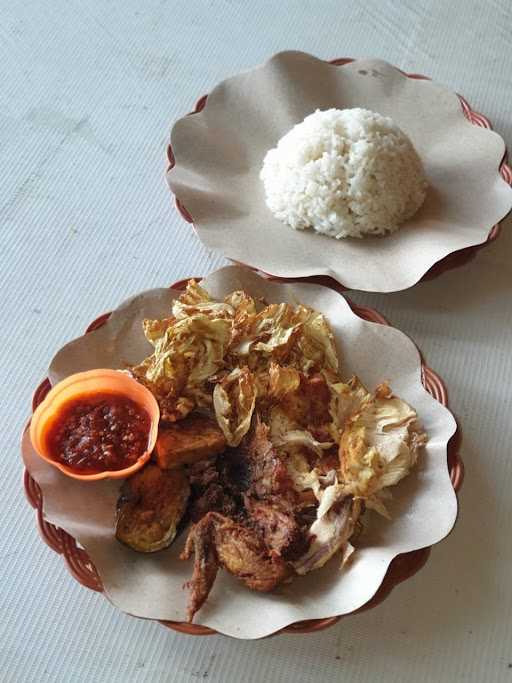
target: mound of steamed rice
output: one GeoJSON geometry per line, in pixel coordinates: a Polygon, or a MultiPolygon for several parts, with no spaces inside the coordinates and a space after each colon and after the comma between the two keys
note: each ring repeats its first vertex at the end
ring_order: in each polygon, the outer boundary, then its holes
{"type": "Polygon", "coordinates": [[[425,199],[427,184],[420,159],[408,137],[399,129],[392,119],[366,109],[355,109],[317,111],[307,117],[280,139],[276,147],[266,154],[260,176],[264,184],[267,205],[276,218],[296,229],[312,228],[318,232],[337,238],[391,233],[416,212],[425,199]]]}

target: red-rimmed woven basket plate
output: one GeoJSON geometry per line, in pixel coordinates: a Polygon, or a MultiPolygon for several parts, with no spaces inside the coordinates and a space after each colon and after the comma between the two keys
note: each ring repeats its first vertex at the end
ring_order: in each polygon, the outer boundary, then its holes
{"type": "MultiPolygon", "coordinates": [[[[94,591],[103,592],[101,579],[96,569],[84,549],[78,546],[76,540],[66,532],[50,523],[44,519],[42,491],[26,469],[24,475],[24,486],[27,499],[35,510],[40,535],[51,549],[62,556],[70,573],[79,583],[94,591]]],[[[361,612],[376,606],[388,596],[395,586],[415,574],[426,562],[430,552],[430,547],[398,555],[392,560],[382,584],[372,599],[356,612],[361,612]]],[[[464,472],[463,463],[458,453],[461,433],[457,432],[448,443],[448,466],[453,489],[457,492],[462,484],[464,472]]],[[[448,402],[447,391],[442,379],[422,361],[422,382],[427,391],[442,405],[447,406],[448,402]]],[[[336,616],[323,619],[314,619],[290,624],[277,633],[311,633],[335,624],[342,616],[336,616]]],[[[210,635],[218,632],[208,627],[183,622],[167,621],[159,621],[163,625],[176,631],[192,635],[210,635]]],[[[349,301],[352,310],[363,319],[385,325],[389,324],[378,312],[372,309],[356,306],[349,301]]],[[[45,379],[34,392],[32,403],[33,411],[41,403],[51,387],[49,380],[45,379]]],[[[93,331],[105,324],[111,314],[107,313],[99,317],[88,326],[86,333],[93,331]]],[[[187,279],[171,285],[175,289],[184,289],[187,279]]]]}
{"type": "MultiPolygon", "coordinates": [[[[500,230],[500,224],[498,223],[490,229],[487,240],[481,244],[464,248],[451,253],[433,265],[422,277],[421,281],[435,278],[444,271],[467,264],[476,254],[478,250],[492,242],[498,237],[500,230]]],[[[463,96],[458,95],[464,116],[475,126],[492,130],[491,123],[487,117],[473,110],[467,101],[463,96]]],[[[500,165],[499,172],[506,183],[512,187],[512,169],[507,163],[507,154],[505,153],[500,165]]],[[[193,219],[191,214],[179,199],[175,197],[175,205],[184,220],[193,225],[193,219]]],[[[209,95],[203,95],[196,103],[194,110],[188,114],[192,115],[200,112],[204,109],[209,95]]],[[[339,67],[355,62],[353,58],[344,57],[331,60],[329,63],[339,67]]],[[[167,170],[170,171],[175,165],[175,157],[170,143],[167,149],[167,155],[169,164],[167,170]]],[[[411,79],[420,80],[432,80],[427,76],[415,73],[401,72],[411,79]]],[[[311,281],[310,277],[305,278],[299,278],[303,281],[311,281]]]]}

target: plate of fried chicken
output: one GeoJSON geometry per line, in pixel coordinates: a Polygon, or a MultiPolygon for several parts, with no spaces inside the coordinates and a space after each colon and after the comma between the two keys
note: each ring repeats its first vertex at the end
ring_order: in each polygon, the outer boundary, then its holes
{"type": "Polygon", "coordinates": [[[160,406],[161,424],[152,460],[126,481],[78,482],[69,479],[33,455],[25,439],[23,451],[26,467],[43,492],[45,518],[70,533],[85,548],[101,579],[107,597],[124,611],[145,618],[192,621],[240,638],[260,638],[298,620],[329,617],[357,610],[374,595],[395,555],[431,545],[447,535],[455,522],[457,503],[446,466],[447,444],[456,427],[452,415],[426,392],[421,383],[421,360],[413,343],[398,330],[360,320],[340,294],[318,285],[272,283],[239,267],[226,267],[199,283],[191,279],[184,291],[154,290],[138,295],[118,308],[101,329],[70,342],[53,359],[49,372],[51,383],[90,367],[111,367],[128,373],[152,391],[160,406]]]}

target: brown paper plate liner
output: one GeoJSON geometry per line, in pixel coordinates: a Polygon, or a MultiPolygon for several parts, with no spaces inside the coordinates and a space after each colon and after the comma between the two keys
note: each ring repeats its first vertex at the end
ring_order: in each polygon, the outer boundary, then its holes
{"type": "MultiPolygon", "coordinates": [[[[62,556],[71,575],[85,587],[98,592],[103,592],[102,580],[87,553],[70,534],[45,520],[43,510],[43,498],[41,488],[26,469],[24,475],[24,487],[26,496],[31,506],[35,508],[38,527],[41,537],[51,549],[62,556]]],[[[377,606],[389,595],[395,586],[412,576],[424,566],[430,554],[430,546],[418,550],[397,555],[391,562],[381,585],[373,597],[363,606],[351,614],[359,613],[377,606]]],[[[449,441],[447,463],[453,488],[457,492],[461,487],[464,475],[464,465],[458,452],[460,444],[460,429],[449,441]]],[[[443,381],[422,359],[422,382],[426,390],[442,405],[447,406],[448,402],[447,390],[443,381]]],[[[312,633],[334,625],[345,615],[321,619],[314,619],[296,622],[275,633],[312,633]]],[[[191,635],[212,635],[218,633],[213,629],[201,625],[172,621],[160,621],[161,624],[176,631],[191,635]]],[[[390,325],[378,312],[372,309],[358,306],[347,300],[354,313],[363,319],[385,325],[390,325]]],[[[37,388],[33,394],[32,411],[42,402],[51,387],[47,377],[37,388]]],[[[96,330],[106,323],[111,313],[105,313],[91,323],[87,328],[86,333],[96,330]]],[[[333,281],[328,278],[316,278],[318,283],[333,287],[333,281]]],[[[184,289],[188,280],[182,280],[171,286],[175,289],[184,289]]],[[[343,288],[338,286],[338,292],[343,288]]]]}
{"type": "MultiPolygon", "coordinates": [[[[482,244],[455,251],[433,265],[419,281],[430,280],[450,269],[464,265],[474,258],[478,250],[492,242],[498,237],[500,230],[500,222],[491,228],[487,240],[482,244]]],[[[464,116],[474,125],[492,130],[492,126],[488,118],[472,109],[465,98],[458,94],[464,116]]],[[[512,187],[512,169],[507,163],[507,150],[504,155],[499,170],[503,180],[512,187]]],[[[179,199],[175,197],[175,206],[185,221],[193,225],[193,217],[179,199]]],[[[193,111],[188,114],[190,116],[203,110],[206,104],[208,95],[204,95],[197,101],[193,111]]],[[[168,167],[167,172],[175,166],[175,157],[170,143],[167,148],[168,167]]],[[[338,58],[329,61],[332,65],[343,66],[356,60],[352,58],[338,58]]],[[[423,80],[432,80],[427,76],[414,73],[401,72],[409,78],[423,80]]],[[[312,281],[312,278],[302,278],[301,281],[312,281]]],[[[250,264],[240,264],[251,268],[250,264]]]]}

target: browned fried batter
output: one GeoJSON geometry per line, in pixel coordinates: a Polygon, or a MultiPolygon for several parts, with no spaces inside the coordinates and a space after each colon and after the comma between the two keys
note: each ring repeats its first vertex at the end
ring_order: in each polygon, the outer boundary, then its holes
{"type": "Polygon", "coordinates": [[[256,531],[215,512],[209,512],[191,529],[181,559],[189,559],[194,552],[194,567],[192,579],[187,584],[190,591],[188,610],[188,620],[192,621],[195,613],[204,603],[214,582],[218,567],[221,566],[241,580],[251,589],[263,592],[271,591],[290,574],[290,570],[282,559],[270,554],[263,541],[256,531]]]}
{"type": "Polygon", "coordinates": [[[189,596],[187,610],[188,621],[192,622],[195,613],[202,607],[208,596],[216,577],[219,565],[215,548],[215,540],[211,530],[211,520],[207,514],[198,523],[193,526],[188,535],[185,547],[179,559],[188,560],[194,554],[194,564],[192,577],[185,585],[189,590],[189,596]]]}
{"type": "Polygon", "coordinates": [[[326,422],[329,418],[326,408],[329,404],[330,396],[329,388],[323,375],[318,374],[308,377],[302,373],[300,375],[300,385],[297,391],[290,392],[284,396],[280,404],[284,412],[288,414],[293,414],[295,420],[302,425],[318,425],[326,422]]]}
{"type": "Polygon", "coordinates": [[[258,498],[263,498],[269,495],[293,495],[293,486],[285,463],[279,455],[269,438],[269,427],[257,419],[255,428],[242,448],[243,452],[249,463],[251,483],[249,489],[251,494],[258,498]]]}
{"type": "Polygon", "coordinates": [[[260,532],[265,544],[272,554],[278,555],[287,561],[295,560],[307,551],[310,541],[307,537],[304,529],[299,522],[297,516],[297,508],[287,500],[280,497],[272,497],[263,501],[245,496],[245,507],[252,522],[260,532]]]}
{"type": "MultiPolygon", "coordinates": [[[[228,571],[242,580],[249,588],[262,592],[267,592],[273,589],[290,574],[290,570],[282,559],[269,553],[262,539],[252,530],[218,515],[224,521],[215,526],[215,535],[216,547],[219,563],[228,571]]],[[[217,513],[208,513],[212,515],[217,513]]]]}
{"type": "Polygon", "coordinates": [[[302,429],[307,429],[319,441],[330,441],[329,425],[332,419],[329,413],[330,391],[327,381],[322,374],[315,374],[309,377],[303,373],[299,373],[301,383],[297,389],[286,394],[279,402],[279,410],[302,429]]]}

